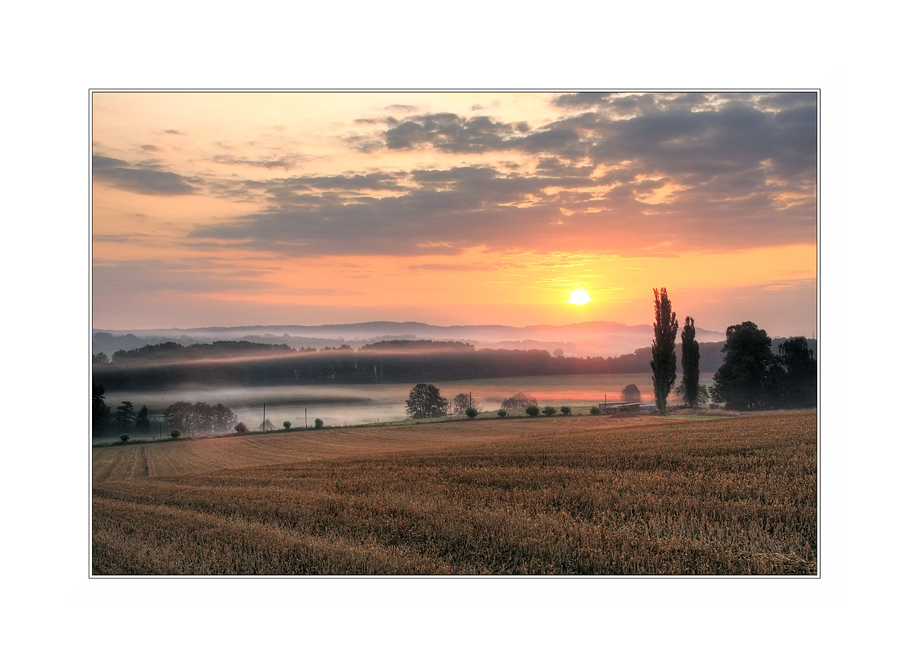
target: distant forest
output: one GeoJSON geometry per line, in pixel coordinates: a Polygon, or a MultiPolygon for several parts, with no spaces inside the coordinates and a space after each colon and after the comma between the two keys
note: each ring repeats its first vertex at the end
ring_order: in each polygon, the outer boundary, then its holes
{"type": "MultiPolygon", "coordinates": [[[[470,344],[434,341],[388,341],[365,346],[355,351],[347,346],[318,350],[296,351],[286,345],[269,345],[238,341],[219,341],[214,343],[183,346],[178,343],[162,343],[124,352],[115,352],[110,360],[102,352],[93,356],[93,382],[102,384],[107,391],[163,388],[188,383],[241,386],[420,382],[549,375],[650,373],[651,348],[638,348],[634,353],[610,358],[553,356],[546,350],[507,350],[477,349],[470,344]]],[[[713,374],[723,362],[722,343],[701,342],[700,347],[700,372],[702,376],[713,374]]],[[[787,339],[773,339],[774,350],[787,339]]],[[[816,353],[816,341],[810,339],[809,346],[816,353]]],[[[681,344],[677,346],[677,358],[681,358],[681,344]]]]}

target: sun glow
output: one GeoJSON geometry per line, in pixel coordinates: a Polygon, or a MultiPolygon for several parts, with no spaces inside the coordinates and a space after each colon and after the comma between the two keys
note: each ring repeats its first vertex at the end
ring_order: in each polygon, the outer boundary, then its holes
{"type": "Polygon", "coordinates": [[[571,291],[570,296],[568,303],[575,305],[583,305],[587,303],[591,300],[589,295],[587,291],[582,289],[571,291]]]}

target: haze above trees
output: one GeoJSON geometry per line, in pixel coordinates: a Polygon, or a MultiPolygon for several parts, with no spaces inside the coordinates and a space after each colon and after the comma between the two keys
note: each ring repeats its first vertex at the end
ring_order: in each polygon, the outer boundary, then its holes
{"type": "MultiPolygon", "coordinates": [[[[242,341],[267,345],[287,345],[295,350],[333,348],[345,345],[356,348],[388,341],[441,341],[467,343],[479,348],[532,350],[546,350],[558,357],[557,350],[568,356],[619,356],[649,345],[652,330],[649,325],[628,325],[612,322],[595,321],[564,325],[542,325],[523,327],[496,325],[437,326],[414,322],[375,322],[341,325],[307,326],[269,326],[118,331],[96,329],[93,333],[92,352],[103,353],[110,359],[119,350],[128,351],[146,346],[173,342],[187,348],[194,344],[211,344],[217,341],[242,341]]],[[[699,332],[701,341],[722,342],[724,333],[703,330],[699,332]]]]}

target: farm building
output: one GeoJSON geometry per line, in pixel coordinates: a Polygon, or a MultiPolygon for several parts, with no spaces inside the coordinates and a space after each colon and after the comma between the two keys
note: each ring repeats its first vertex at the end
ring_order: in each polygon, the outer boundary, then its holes
{"type": "Polygon", "coordinates": [[[633,412],[638,412],[641,408],[641,403],[603,403],[599,405],[600,411],[605,413],[612,412],[616,412],[621,409],[626,408],[633,412]]]}

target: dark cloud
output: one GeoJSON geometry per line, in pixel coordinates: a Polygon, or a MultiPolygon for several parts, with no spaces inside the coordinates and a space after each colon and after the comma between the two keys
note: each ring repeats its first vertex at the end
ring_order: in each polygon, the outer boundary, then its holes
{"type": "Polygon", "coordinates": [[[349,139],[354,149],[393,151],[427,150],[476,156],[497,152],[495,161],[450,167],[234,182],[220,186],[225,194],[264,202],[262,210],[226,225],[197,227],[190,242],[226,243],[295,256],[331,254],[454,255],[469,247],[526,248],[541,252],[586,250],[602,254],[669,256],[686,250],[731,249],[813,241],[816,237],[817,96],[799,93],[759,94],[682,92],[677,93],[561,95],[553,99],[557,109],[567,110],[564,116],[536,127],[520,122],[504,122],[485,115],[467,117],[447,112],[384,119],[385,130],[349,139]],[[501,155],[504,150],[536,157],[534,172],[501,155]]]}
{"type": "Polygon", "coordinates": [[[572,161],[564,160],[554,157],[546,157],[538,160],[536,167],[536,173],[546,176],[557,178],[571,177],[576,178],[588,179],[592,176],[593,166],[589,165],[584,165],[578,166],[572,161]]]}
{"type": "Polygon", "coordinates": [[[168,129],[164,130],[164,132],[169,134],[180,135],[184,135],[187,133],[172,129],[168,129]]]}
{"type": "Polygon", "coordinates": [[[96,154],[92,159],[92,177],[120,189],[147,195],[176,195],[191,194],[196,192],[196,188],[187,179],[173,172],[163,171],[151,166],[143,165],[135,166],[125,161],[96,154]]]}
{"type": "Polygon", "coordinates": [[[600,105],[609,101],[617,93],[603,92],[598,93],[584,92],[582,93],[572,93],[559,95],[552,100],[551,104],[557,107],[571,109],[588,108],[600,105]]]}
{"type": "Polygon", "coordinates": [[[252,159],[236,157],[228,155],[216,155],[209,159],[220,164],[227,164],[251,166],[263,168],[271,170],[277,168],[287,170],[297,165],[300,160],[300,156],[293,154],[283,156],[269,159],[260,159],[256,160],[252,159]]]}
{"type": "Polygon", "coordinates": [[[399,181],[406,176],[406,172],[371,172],[363,174],[350,173],[327,176],[305,176],[257,180],[246,180],[214,179],[209,181],[209,187],[214,195],[241,201],[260,201],[264,199],[276,206],[326,203],[333,200],[341,203],[347,198],[355,198],[365,192],[403,192],[408,189],[399,181]]]}
{"type": "Polygon", "coordinates": [[[552,219],[560,214],[555,204],[547,206],[536,202],[529,211],[516,206],[542,194],[542,189],[555,180],[507,175],[488,167],[460,167],[446,170],[416,170],[409,175],[415,185],[400,196],[372,197],[361,193],[356,197],[275,193],[274,205],[258,213],[244,217],[234,224],[200,227],[189,236],[194,239],[218,239],[261,249],[270,249],[293,255],[348,254],[383,254],[394,255],[457,254],[464,248],[498,238],[500,233],[508,236],[531,215],[552,219]]]}
{"type": "Polygon", "coordinates": [[[467,118],[451,113],[435,113],[416,116],[411,116],[393,123],[385,132],[383,137],[385,147],[392,150],[411,150],[429,146],[436,150],[448,153],[483,153],[504,148],[508,138],[528,131],[529,127],[526,123],[501,123],[487,116],[475,116],[467,118]]]}
{"type": "Polygon", "coordinates": [[[157,151],[161,150],[160,148],[154,145],[150,144],[145,144],[140,146],[141,149],[147,151],[157,151]]]}

